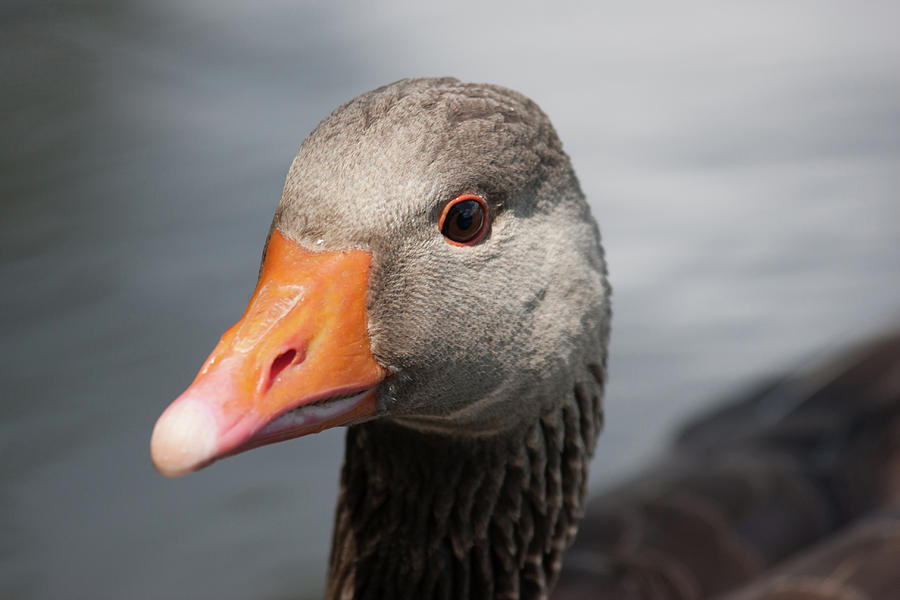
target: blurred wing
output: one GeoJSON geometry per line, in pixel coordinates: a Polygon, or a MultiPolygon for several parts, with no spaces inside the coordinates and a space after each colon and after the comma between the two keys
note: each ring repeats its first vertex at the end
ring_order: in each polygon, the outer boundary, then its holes
{"type": "MultiPolygon", "coordinates": [[[[825,363],[768,384],[734,403],[688,425],[676,441],[670,457],[623,485],[591,501],[577,539],[567,555],[554,598],[562,600],[579,599],[688,599],[714,597],[752,580],[777,563],[823,542],[853,521],[897,502],[900,490],[900,331],[825,363]]],[[[808,579],[823,581],[834,574],[833,565],[859,560],[873,552],[880,560],[853,573],[862,589],[882,589],[891,582],[900,590],[900,569],[886,568],[900,559],[900,543],[871,538],[872,527],[863,526],[814,551],[791,567],[808,579]]],[[[775,597],[751,593],[740,600],[775,597]]]]}

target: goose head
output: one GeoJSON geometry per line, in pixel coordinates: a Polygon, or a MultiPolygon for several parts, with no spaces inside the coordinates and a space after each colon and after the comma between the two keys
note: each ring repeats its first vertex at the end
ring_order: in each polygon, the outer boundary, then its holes
{"type": "Polygon", "coordinates": [[[291,166],[271,228],[256,290],[241,320],[226,332],[189,388],[160,416],[151,439],[152,462],[163,475],[180,476],[231,454],[338,425],[381,422],[446,438],[492,438],[516,435],[555,409],[579,380],[604,369],[609,325],[609,290],[598,232],[570,163],[549,120],[534,102],[515,92],[493,85],[462,83],[454,79],[403,80],[365,94],[334,110],[303,142],[291,166]]]}

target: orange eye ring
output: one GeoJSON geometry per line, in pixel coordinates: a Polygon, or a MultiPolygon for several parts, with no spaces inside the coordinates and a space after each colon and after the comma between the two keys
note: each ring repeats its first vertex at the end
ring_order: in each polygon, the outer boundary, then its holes
{"type": "Polygon", "coordinates": [[[437,226],[448,243],[458,246],[469,246],[478,243],[485,235],[489,227],[490,215],[487,204],[481,196],[474,194],[469,193],[459,195],[445,204],[437,226]]]}

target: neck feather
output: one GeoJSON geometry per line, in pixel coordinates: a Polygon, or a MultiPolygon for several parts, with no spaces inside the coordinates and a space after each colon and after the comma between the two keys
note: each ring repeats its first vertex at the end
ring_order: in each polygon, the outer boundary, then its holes
{"type": "Polygon", "coordinates": [[[578,382],[538,421],[509,434],[486,437],[466,437],[425,433],[387,422],[371,422],[348,430],[330,566],[327,598],[546,598],[556,579],[564,550],[573,541],[585,498],[589,459],[602,423],[602,367],[589,366],[589,376],[578,382]]]}

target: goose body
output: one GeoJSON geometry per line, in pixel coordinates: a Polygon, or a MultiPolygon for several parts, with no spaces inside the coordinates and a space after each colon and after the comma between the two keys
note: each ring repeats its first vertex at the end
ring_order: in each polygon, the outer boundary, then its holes
{"type": "Polygon", "coordinates": [[[579,536],[568,554],[555,597],[564,600],[684,600],[726,597],[730,600],[888,600],[900,596],[900,572],[890,566],[900,559],[900,524],[896,510],[900,491],[897,468],[900,464],[900,331],[895,332],[758,387],[687,425],[665,457],[626,483],[591,500],[579,536]]]}
{"type": "MultiPolygon", "coordinates": [[[[231,454],[338,425],[348,425],[327,588],[327,598],[547,598],[553,588],[584,511],[588,466],[600,428],[610,322],[610,292],[599,234],[570,163],[549,120],[532,101],[503,87],[444,79],[406,79],[364,94],[335,110],[305,139],[290,169],[266,245],[258,286],[242,319],[226,332],[191,386],[159,418],[151,440],[152,460],[162,474],[178,477],[231,454]]],[[[589,585],[615,591],[623,571],[617,567],[589,585]]],[[[727,580],[730,587],[760,572],[760,568],[739,570],[727,580]]],[[[615,536],[599,535],[599,551],[615,550],[615,536]]],[[[575,572],[562,584],[561,593],[585,579],[575,572]]],[[[591,551],[576,554],[576,567],[591,551]]]]}

